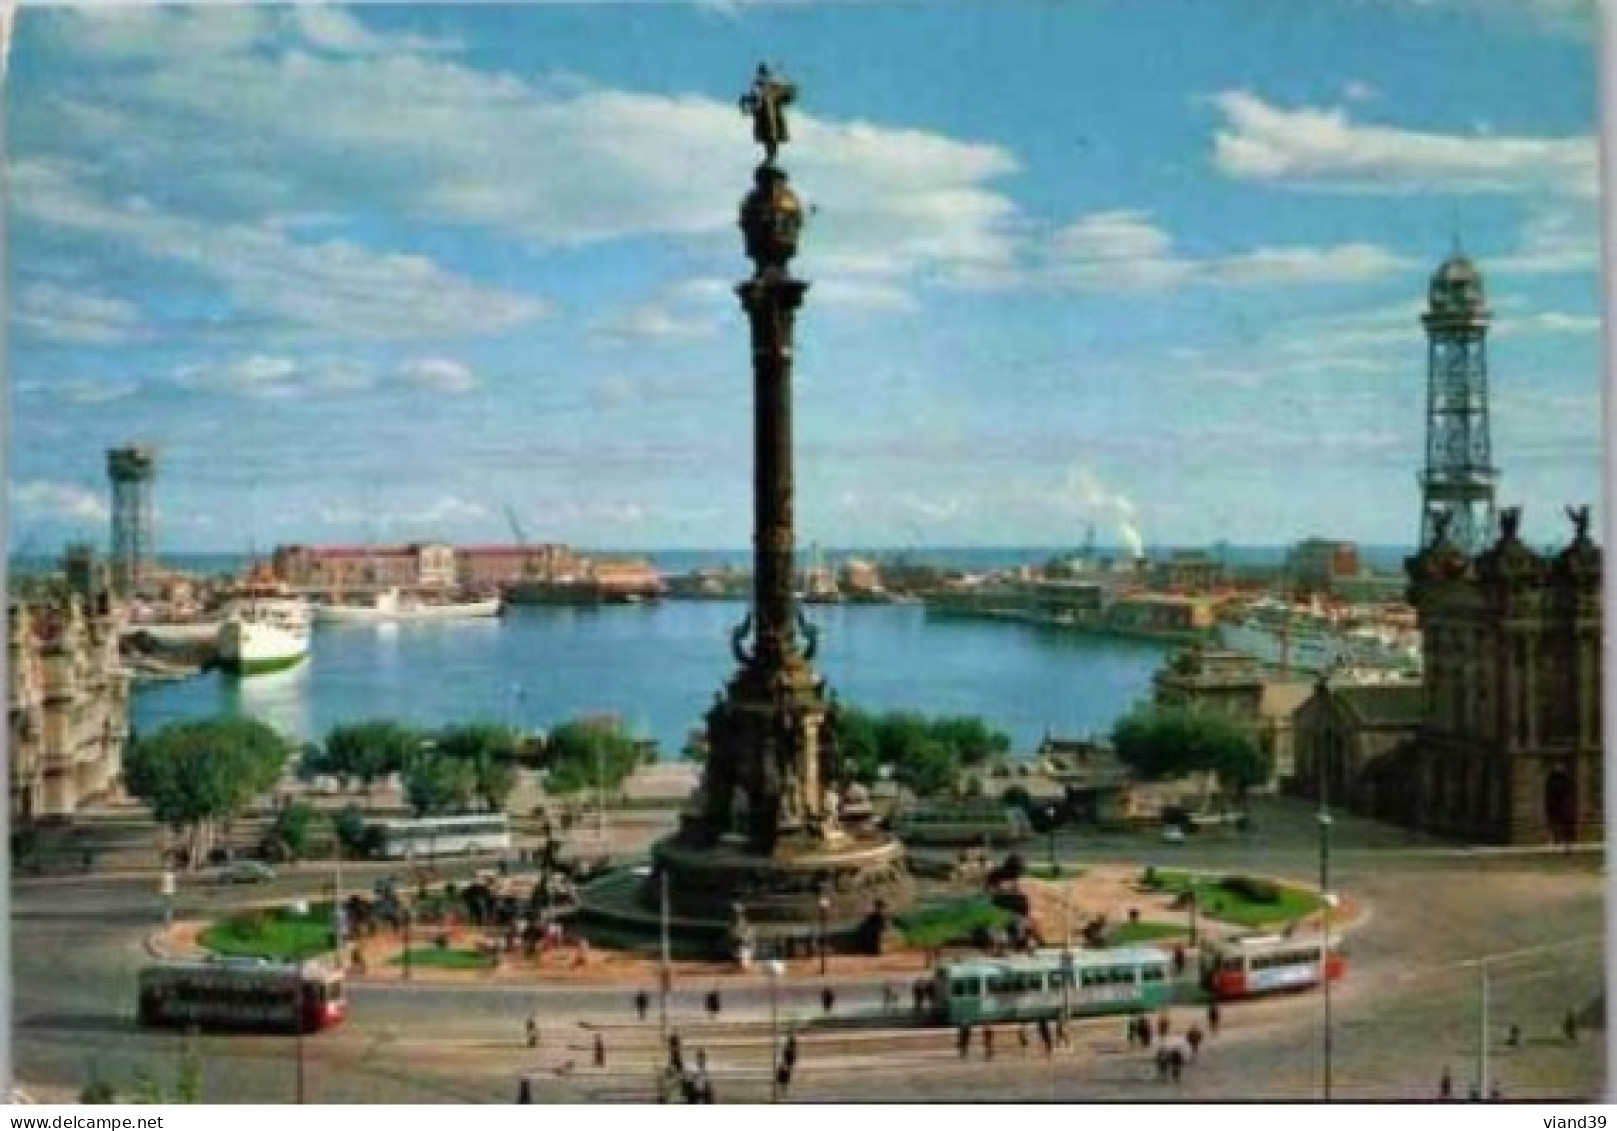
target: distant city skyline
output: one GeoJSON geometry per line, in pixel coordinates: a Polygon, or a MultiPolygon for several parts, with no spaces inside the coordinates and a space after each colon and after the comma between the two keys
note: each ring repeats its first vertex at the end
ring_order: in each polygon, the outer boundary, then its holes
{"type": "Polygon", "coordinates": [[[1284,544],[1310,535],[1407,546],[1417,534],[1426,377],[1420,312],[1430,272],[1459,244],[1484,270],[1492,310],[1491,389],[1500,504],[1522,504],[1530,542],[1563,541],[1562,503],[1603,502],[1594,6],[1560,0],[1341,0],[1304,5],[1200,0],[803,5],[717,0],[690,4],[25,9],[17,16],[9,72],[10,550],[46,554],[69,541],[108,542],[105,448],[140,442],[157,446],[157,552],[240,552],[294,542],[513,542],[511,512],[529,540],[605,549],[746,547],[750,525],[751,393],[745,320],[730,288],[747,273],[734,213],[758,155],[735,101],[761,58],[801,85],[783,165],[813,207],[796,272],[813,283],[798,323],[797,526],[802,546],[1079,546],[1093,524],[1100,545],[1284,544]]]}

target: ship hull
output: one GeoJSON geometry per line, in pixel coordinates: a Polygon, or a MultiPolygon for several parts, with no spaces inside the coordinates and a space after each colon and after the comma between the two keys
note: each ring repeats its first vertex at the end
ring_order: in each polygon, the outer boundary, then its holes
{"type": "Polygon", "coordinates": [[[500,616],[502,603],[498,598],[482,601],[462,602],[440,605],[425,605],[392,609],[360,606],[332,605],[317,606],[314,611],[315,622],[320,624],[365,625],[447,621],[494,618],[500,616]]]}
{"type": "Polygon", "coordinates": [[[248,619],[253,614],[233,616],[224,623],[219,632],[217,665],[226,673],[239,676],[252,676],[287,670],[298,665],[307,658],[310,644],[306,614],[301,616],[294,610],[282,625],[259,619],[248,619]]]}

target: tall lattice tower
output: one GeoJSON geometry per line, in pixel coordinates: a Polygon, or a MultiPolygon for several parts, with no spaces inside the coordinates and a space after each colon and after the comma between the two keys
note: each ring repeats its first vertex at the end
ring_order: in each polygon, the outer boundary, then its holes
{"type": "Polygon", "coordinates": [[[1486,306],[1482,274],[1458,249],[1432,275],[1427,309],[1420,318],[1428,336],[1428,378],[1426,464],[1419,478],[1422,496],[1420,546],[1428,546],[1445,530],[1450,541],[1468,554],[1480,553],[1494,536],[1496,469],[1492,466],[1488,406],[1486,337],[1490,314],[1486,306]]]}
{"type": "Polygon", "coordinates": [[[143,446],[129,446],[107,450],[107,463],[112,489],[111,546],[113,589],[119,596],[127,596],[137,591],[148,575],[152,564],[154,544],[152,488],[156,472],[156,449],[143,446]]]}

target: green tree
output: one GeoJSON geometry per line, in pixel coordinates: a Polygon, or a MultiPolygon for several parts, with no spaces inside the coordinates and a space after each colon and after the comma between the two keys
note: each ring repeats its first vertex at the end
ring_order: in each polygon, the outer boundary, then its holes
{"type": "Polygon", "coordinates": [[[891,767],[894,779],[921,795],[949,792],[954,787],[963,766],[981,764],[994,754],[1008,750],[1011,740],[976,717],[931,718],[915,712],[889,712],[877,716],[854,708],[839,707],[832,715],[834,745],[840,760],[839,777],[870,782],[878,777],[882,767],[891,767]]]}
{"type": "Polygon", "coordinates": [[[357,805],[350,804],[342,809],[335,817],[333,823],[333,831],[343,853],[354,856],[363,854],[369,846],[369,839],[364,811],[357,805]]]}
{"type": "Polygon", "coordinates": [[[432,751],[414,759],[403,775],[407,801],[417,817],[467,811],[476,792],[476,779],[473,765],[432,751]]]}
{"type": "Polygon", "coordinates": [[[421,746],[421,737],[418,732],[393,720],[378,719],[334,727],[326,738],[323,761],[324,772],[337,777],[345,789],[351,780],[357,780],[367,792],[375,782],[395,773],[403,773],[414,759],[421,746]]]}
{"type": "Polygon", "coordinates": [[[500,811],[517,783],[515,764],[520,751],[520,737],[510,727],[489,723],[473,723],[447,728],[435,735],[435,748],[438,755],[458,761],[470,767],[474,783],[473,792],[489,811],[500,811]]]}
{"type": "Polygon", "coordinates": [[[277,813],[269,835],[292,859],[300,858],[307,854],[316,814],[314,807],[306,801],[293,801],[285,806],[277,813]]]}
{"type": "Polygon", "coordinates": [[[249,717],[220,717],[171,724],[135,743],[125,759],[124,782],[130,793],[145,802],[158,822],[185,839],[190,867],[195,868],[204,860],[216,837],[218,827],[240,813],[253,798],[269,790],[279,778],[291,751],[287,740],[262,722],[249,717]]]}
{"type": "Polygon", "coordinates": [[[1112,740],[1119,758],[1148,778],[1161,778],[1201,771],[1213,772],[1222,784],[1240,793],[1267,780],[1272,772],[1271,758],[1258,747],[1248,724],[1224,711],[1175,705],[1146,705],[1135,708],[1114,726],[1112,740]]]}
{"type": "Polygon", "coordinates": [[[570,794],[600,789],[610,791],[617,789],[640,763],[640,752],[632,739],[617,728],[589,720],[575,720],[561,724],[550,733],[546,750],[546,791],[555,794],[570,794]]]}
{"type": "Polygon", "coordinates": [[[982,765],[996,755],[1003,755],[1011,749],[1009,735],[991,729],[980,717],[947,717],[935,721],[930,728],[933,738],[950,748],[964,765],[971,766],[982,765]]]}

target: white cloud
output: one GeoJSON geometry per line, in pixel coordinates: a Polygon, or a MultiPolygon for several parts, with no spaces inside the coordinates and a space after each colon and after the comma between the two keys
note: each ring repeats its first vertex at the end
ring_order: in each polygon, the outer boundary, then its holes
{"type": "Polygon", "coordinates": [[[477,380],[470,368],[461,362],[442,358],[417,358],[407,361],[402,367],[402,374],[408,383],[418,388],[453,394],[469,392],[477,386],[477,380]]]}
{"type": "Polygon", "coordinates": [[[1349,101],[1360,102],[1370,100],[1376,97],[1378,93],[1373,86],[1360,80],[1350,80],[1342,86],[1342,97],[1349,101]]]}
{"type": "Polygon", "coordinates": [[[1215,135],[1214,162],[1223,173],[1237,179],[1357,192],[1470,192],[1553,193],[1592,199],[1597,194],[1596,147],[1593,137],[1540,138],[1437,134],[1355,122],[1344,109],[1284,109],[1246,91],[1225,91],[1212,100],[1225,119],[1215,135]]]}
{"type": "Polygon", "coordinates": [[[450,524],[470,520],[487,519],[493,514],[487,506],[452,495],[444,495],[419,510],[396,516],[392,521],[420,525],[450,524]]]}
{"type": "Polygon", "coordinates": [[[1598,267],[1601,248],[1599,215],[1594,204],[1563,202],[1556,205],[1539,205],[1523,224],[1517,246],[1508,254],[1490,259],[1486,265],[1488,271],[1509,274],[1543,274],[1594,270],[1598,267]]]}
{"type": "Polygon", "coordinates": [[[192,390],[223,393],[258,399],[283,399],[317,393],[358,391],[374,385],[374,375],[365,367],[346,359],[297,359],[288,357],[256,354],[225,362],[183,366],[173,375],[175,383],[192,390]]]}
{"type": "Polygon", "coordinates": [[[140,311],[133,302],[54,283],[34,283],[21,288],[11,309],[12,323],[19,332],[51,341],[80,345],[119,345],[140,341],[149,335],[140,311]]]}
{"type": "Polygon", "coordinates": [[[1521,317],[1496,322],[1493,332],[1495,336],[1552,335],[1578,335],[1599,333],[1602,323],[1598,316],[1570,314],[1564,312],[1547,310],[1535,312],[1521,317]]]}
{"type": "Polygon", "coordinates": [[[110,520],[110,508],[99,495],[73,484],[42,480],[31,480],[11,486],[10,496],[13,508],[29,518],[48,518],[66,521],[81,525],[104,523],[110,520]]]}
{"type": "Polygon", "coordinates": [[[276,225],[263,223],[216,224],[163,213],[152,207],[119,207],[93,193],[75,169],[49,161],[20,161],[9,171],[13,206],[27,219],[107,239],[114,248],[193,269],[215,281],[246,313],[253,334],[264,332],[252,319],[267,319],[292,333],[341,338],[399,339],[494,332],[537,319],[549,312],[545,303],[530,297],[496,291],[449,272],[423,256],[374,251],[342,240],[298,244],[276,225]]]}
{"type": "MultiPolygon", "coordinates": [[[[219,49],[186,53],[184,66],[158,66],[154,27],[172,27],[180,44],[211,11],[165,11],[140,21],[141,35],[95,36],[96,13],[63,14],[62,21],[83,33],[63,36],[70,52],[92,39],[100,56],[127,45],[127,58],[146,64],[118,83],[77,94],[69,101],[94,108],[65,133],[44,110],[12,135],[18,153],[71,144],[130,181],[158,184],[223,214],[342,213],[359,206],[405,217],[480,226],[550,247],[640,235],[715,235],[732,231],[737,186],[746,184],[757,157],[731,96],[651,95],[596,87],[575,79],[523,79],[474,69],[448,53],[373,49],[381,36],[355,16],[323,37],[324,51],[289,50],[283,23],[249,19],[241,33],[220,36],[219,49]],[[334,44],[362,36],[363,52],[338,55],[334,44]],[[182,185],[168,181],[171,169],[183,166],[189,175],[182,185]]],[[[915,130],[819,119],[806,111],[793,114],[792,171],[814,204],[812,257],[882,251],[889,270],[935,277],[1010,258],[1016,207],[991,185],[1018,167],[1006,149],[915,130]]]]}
{"type": "Polygon", "coordinates": [[[13,381],[12,388],[15,393],[26,396],[45,396],[59,398],[74,404],[87,405],[110,403],[133,395],[138,389],[138,385],[131,381],[73,377],[65,378],[53,377],[48,379],[34,378],[21,378],[13,381]]]}
{"type": "Polygon", "coordinates": [[[1175,251],[1171,236],[1146,213],[1138,210],[1118,210],[1087,215],[1058,231],[1052,241],[1047,280],[1082,289],[1156,290],[1192,283],[1257,286],[1356,283],[1403,271],[1411,267],[1413,261],[1371,244],[1347,244],[1324,247],[1261,248],[1220,257],[1188,258],[1175,251]]]}

